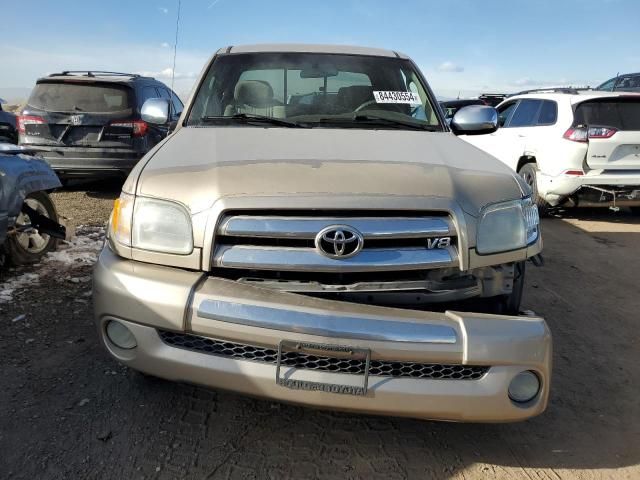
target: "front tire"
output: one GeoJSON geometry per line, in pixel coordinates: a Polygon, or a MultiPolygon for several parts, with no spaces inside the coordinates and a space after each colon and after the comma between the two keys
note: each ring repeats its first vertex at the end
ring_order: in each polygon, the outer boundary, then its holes
{"type": "Polygon", "coordinates": [[[531,189],[533,202],[537,205],[540,215],[545,215],[548,211],[549,205],[539,194],[537,184],[537,175],[538,171],[536,163],[527,163],[519,169],[518,173],[531,189]]]}
{"type": "MultiPolygon", "coordinates": [[[[23,265],[37,262],[47,253],[56,249],[59,240],[46,234],[41,234],[37,231],[12,234],[6,241],[6,249],[8,260],[12,265],[23,265]]],[[[25,203],[38,212],[54,221],[58,222],[58,215],[52,200],[46,192],[36,192],[29,195],[25,198],[25,203]]],[[[21,212],[16,221],[16,227],[24,227],[31,224],[31,220],[27,213],[21,212]]]]}

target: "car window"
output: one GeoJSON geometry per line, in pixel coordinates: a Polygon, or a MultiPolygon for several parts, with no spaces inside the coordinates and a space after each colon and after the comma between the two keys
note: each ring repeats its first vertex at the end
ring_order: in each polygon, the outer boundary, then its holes
{"type": "Polygon", "coordinates": [[[176,116],[182,115],[183,107],[184,109],[183,104],[177,95],[177,94],[173,93],[173,95],[171,95],[171,99],[173,107],[173,110],[176,116]]]}
{"type": "Polygon", "coordinates": [[[149,99],[155,98],[159,98],[159,94],[155,88],[153,87],[147,86],[142,89],[142,102],[140,103],[144,104],[145,101],[149,99]]]}
{"type": "Polygon", "coordinates": [[[618,90],[635,92],[640,90],[640,75],[623,75],[619,77],[618,76],[615,86],[614,90],[618,91],[618,90]]]}
{"type": "Polygon", "coordinates": [[[284,119],[314,127],[339,128],[380,128],[380,121],[376,124],[371,118],[381,119],[396,128],[402,128],[403,121],[408,129],[414,124],[436,126],[440,125],[424,82],[410,61],[400,58],[338,54],[290,53],[233,54],[219,57],[212,64],[201,86],[196,94],[187,125],[238,125],[238,115],[255,115],[284,119]]]}
{"type": "Polygon", "coordinates": [[[504,127],[515,109],[517,105],[517,100],[512,102],[508,103],[498,107],[498,127],[504,127]]]}
{"type": "Polygon", "coordinates": [[[103,113],[122,112],[131,109],[130,96],[130,88],[121,85],[102,83],[90,83],[48,82],[44,81],[37,84],[33,90],[27,104],[43,111],[62,112],[82,112],[103,113]]]}
{"type": "Polygon", "coordinates": [[[171,96],[168,90],[164,88],[158,87],[157,89],[160,95],[160,98],[170,100],[171,96]]]}
{"type": "Polygon", "coordinates": [[[522,99],[519,103],[507,126],[510,127],[526,127],[535,125],[542,102],[541,100],[531,99],[522,99]]]}
{"type": "Polygon", "coordinates": [[[557,103],[554,101],[544,100],[540,109],[539,116],[538,115],[537,125],[552,125],[556,123],[557,117],[557,103]]]}
{"type": "Polygon", "coordinates": [[[610,79],[599,86],[598,85],[597,90],[599,90],[612,91],[614,87],[616,81],[618,77],[613,77],[615,78],[610,79]]]}
{"type": "Polygon", "coordinates": [[[160,96],[160,98],[165,99],[170,101],[171,107],[172,116],[176,117],[181,114],[183,109],[183,105],[175,93],[173,95],[169,89],[162,87],[157,87],[157,90],[160,96]]]}

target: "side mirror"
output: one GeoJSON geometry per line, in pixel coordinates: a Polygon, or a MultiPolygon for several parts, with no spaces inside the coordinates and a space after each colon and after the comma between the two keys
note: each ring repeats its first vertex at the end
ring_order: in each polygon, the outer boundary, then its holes
{"type": "Polygon", "coordinates": [[[498,126],[498,114],[496,109],[490,106],[478,105],[472,105],[459,109],[451,120],[450,126],[455,134],[476,135],[491,133],[496,131],[498,126]]]}
{"type": "Polygon", "coordinates": [[[148,123],[158,125],[165,125],[169,119],[169,102],[167,99],[153,98],[145,101],[142,107],[141,112],[142,120],[148,123]]]}

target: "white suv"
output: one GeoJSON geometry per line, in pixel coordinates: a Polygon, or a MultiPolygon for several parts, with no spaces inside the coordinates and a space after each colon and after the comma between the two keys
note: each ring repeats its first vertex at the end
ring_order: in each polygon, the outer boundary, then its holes
{"type": "Polygon", "coordinates": [[[550,206],[609,206],[615,208],[627,205],[640,214],[640,95],[631,93],[580,91],[572,89],[560,89],[553,91],[533,91],[510,97],[497,106],[500,129],[492,134],[460,137],[496,157],[522,175],[532,189],[541,211],[550,206]]]}

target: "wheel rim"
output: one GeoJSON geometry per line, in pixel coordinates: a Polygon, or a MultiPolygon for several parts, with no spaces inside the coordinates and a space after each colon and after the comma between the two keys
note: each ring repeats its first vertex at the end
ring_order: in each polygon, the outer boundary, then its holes
{"type": "MultiPolygon", "coordinates": [[[[41,234],[36,231],[32,232],[17,233],[16,239],[21,248],[29,253],[38,254],[44,251],[47,247],[49,242],[50,236],[46,234],[41,234]]],[[[35,210],[40,214],[50,219],[49,213],[43,204],[34,198],[29,198],[24,201],[28,206],[35,210]]],[[[29,227],[31,224],[31,218],[25,213],[22,211],[16,220],[16,228],[29,227]]]]}

